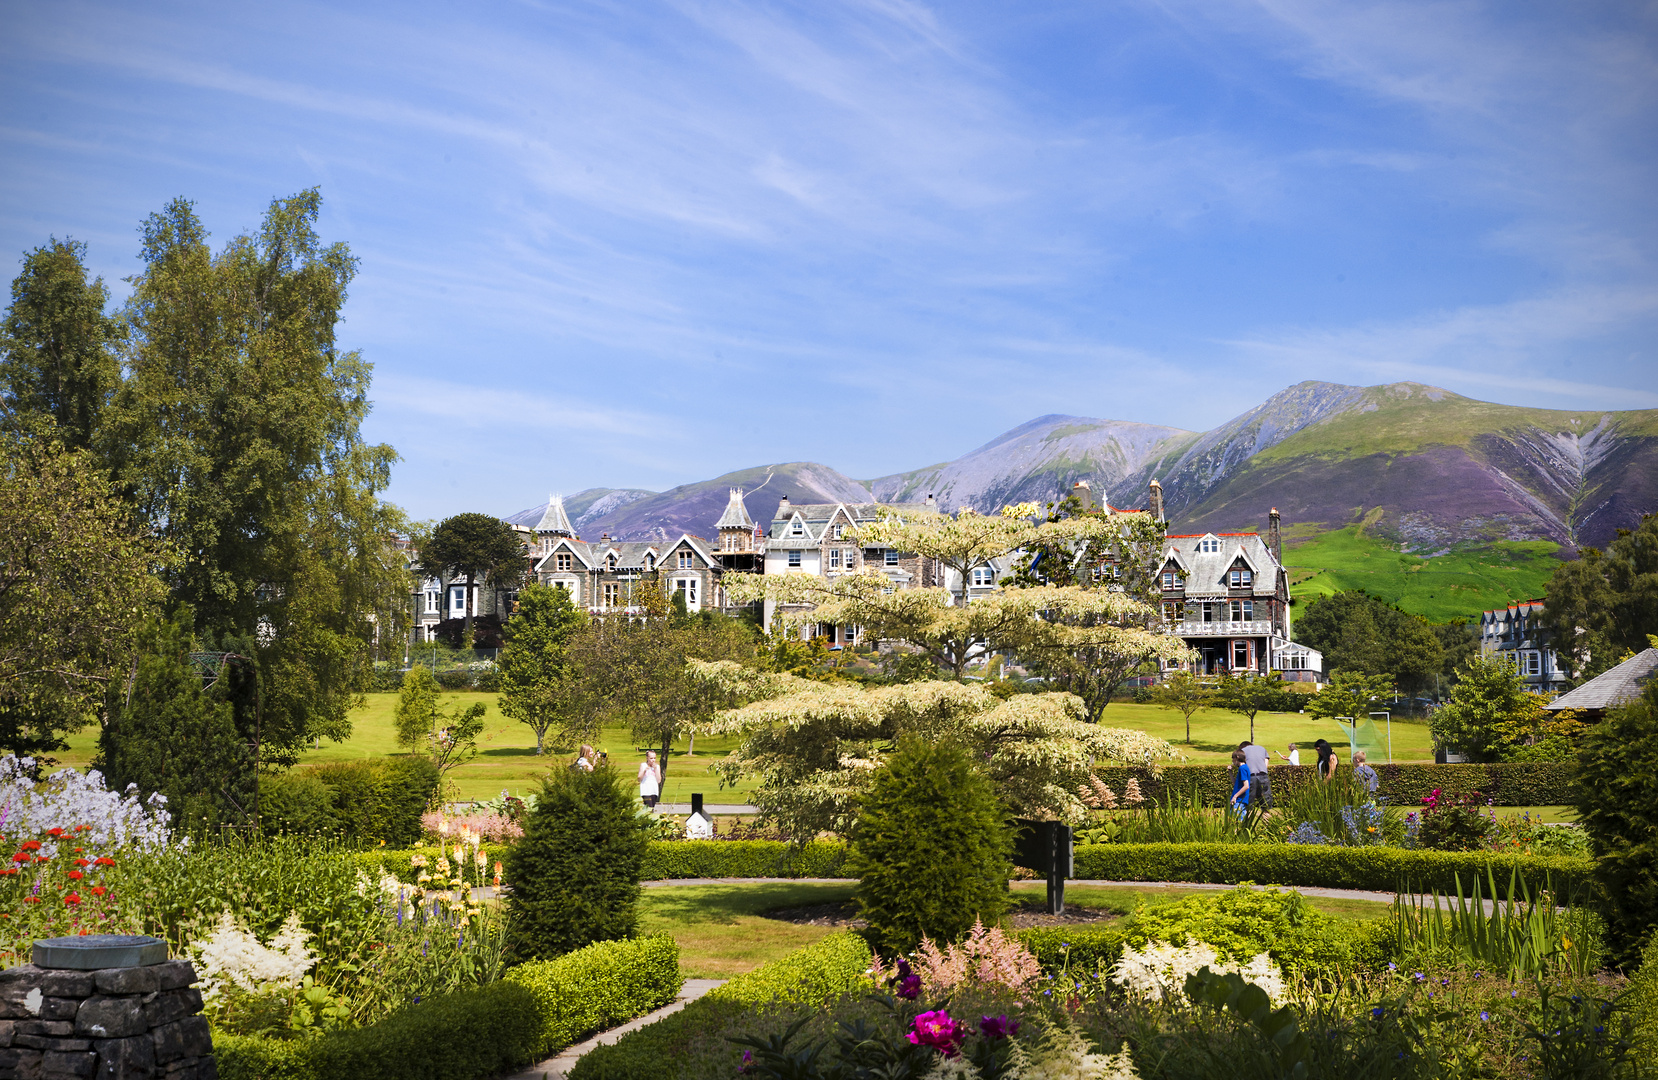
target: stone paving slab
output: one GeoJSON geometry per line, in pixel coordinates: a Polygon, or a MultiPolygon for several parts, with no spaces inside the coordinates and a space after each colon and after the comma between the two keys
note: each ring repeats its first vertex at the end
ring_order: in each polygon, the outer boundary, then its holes
{"type": "Polygon", "coordinates": [[[686,979],[678,997],[673,1003],[574,1045],[524,1071],[511,1075],[503,1080],[562,1080],[579,1058],[597,1046],[614,1044],[623,1036],[683,1009],[687,1003],[695,1000],[726,981],[718,979],[686,979]]]}

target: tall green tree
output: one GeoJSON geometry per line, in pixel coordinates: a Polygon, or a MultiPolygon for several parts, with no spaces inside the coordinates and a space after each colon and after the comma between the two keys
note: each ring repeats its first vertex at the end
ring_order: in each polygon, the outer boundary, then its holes
{"type": "Polygon", "coordinates": [[[1246,717],[1250,726],[1249,740],[1253,742],[1255,738],[1255,717],[1260,711],[1278,709],[1284,706],[1287,691],[1281,675],[1276,672],[1269,676],[1262,676],[1256,673],[1244,672],[1221,674],[1214,693],[1214,705],[1246,717]]]}
{"type": "Polygon", "coordinates": [[[108,720],[107,701],[123,696],[135,653],[137,629],[159,609],[165,590],[152,571],[162,564],[163,548],[135,532],[126,507],[111,494],[106,480],[89,453],[67,451],[55,441],[0,429],[0,577],[0,749],[22,756],[63,749],[65,735],[81,728],[95,717],[108,720]]]}
{"type": "Polygon", "coordinates": [[[1639,958],[1641,945],[1658,931],[1658,683],[1650,682],[1638,699],[1610,711],[1600,723],[1591,726],[1584,738],[1575,790],[1577,808],[1596,860],[1595,873],[1607,901],[1600,908],[1607,919],[1615,957],[1626,965],[1639,958]]]}
{"type": "Polygon", "coordinates": [[[1151,688],[1150,694],[1151,702],[1159,707],[1180,713],[1185,721],[1187,745],[1192,744],[1191,717],[1195,712],[1214,703],[1214,690],[1189,671],[1174,671],[1167,674],[1159,684],[1151,688]]]}
{"type": "Polygon", "coordinates": [[[1391,675],[1406,692],[1415,693],[1432,686],[1444,667],[1445,649],[1430,623],[1360,590],[1350,590],[1313,600],[1295,620],[1296,639],[1323,652],[1326,672],[1349,671],[1375,676],[1391,675]]]}
{"type": "Polygon", "coordinates": [[[506,645],[498,660],[502,687],[499,702],[502,713],[530,727],[536,735],[536,754],[544,753],[545,736],[550,729],[565,730],[575,726],[583,711],[584,680],[572,657],[571,643],[587,622],[586,614],[576,607],[566,589],[531,584],[520,592],[517,606],[506,626],[506,645]]]}
{"type": "Polygon", "coordinates": [[[1305,710],[1311,715],[1325,719],[1344,717],[1363,723],[1370,712],[1385,710],[1396,692],[1393,678],[1388,674],[1370,675],[1352,671],[1338,671],[1324,688],[1315,694],[1309,695],[1305,710]]]}
{"type": "Polygon", "coordinates": [[[464,577],[466,583],[465,638],[471,640],[476,588],[480,580],[488,580],[496,589],[514,589],[521,582],[527,566],[525,546],[518,533],[498,517],[479,513],[463,513],[443,520],[419,544],[419,561],[423,572],[434,577],[448,578],[464,577]]]}
{"type": "Polygon", "coordinates": [[[1454,748],[1478,763],[1503,760],[1517,733],[1534,727],[1542,712],[1542,698],[1528,691],[1512,660],[1499,655],[1476,655],[1463,667],[1448,700],[1433,712],[1430,718],[1430,729],[1438,745],[1454,748]]]}
{"type": "Polygon", "coordinates": [[[1606,551],[1584,548],[1580,558],[1557,566],[1547,585],[1544,615],[1558,654],[1577,678],[1601,673],[1626,657],[1647,647],[1647,637],[1658,625],[1658,514],[1647,514],[1634,530],[1621,530],[1606,551]]]}
{"type": "Polygon", "coordinates": [[[163,795],[176,825],[190,829],[251,822],[255,813],[256,775],[249,746],[237,730],[231,704],[219,695],[204,690],[202,673],[191,664],[193,612],[182,604],[169,622],[154,618],[140,631],[140,653],[128,695],[118,703],[113,720],[102,732],[97,763],[117,791],[135,783],[142,795],[163,795]]]}
{"type": "Polygon", "coordinates": [[[72,450],[90,447],[101,423],[103,410],[120,381],[119,365],[113,348],[119,336],[119,321],[106,313],[108,291],[100,277],[87,281],[84,243],[53,238],[47,244],[25,254],[22,270],[11,284],[11,303],[0,323],[0,401],[26,423],[49,418],[57,438],[72,450]]]}
{"type": "Polygon", "coordinates": [[[123,354],[127,376],[108,407],[97,439],[142,529],[170,543],[180,556],[163,574],[173,604],[190,606],[204,647],[247,655],[253,663],[232,673],[227,690],[238,729],[262,763],[290,764],[313,737],[346,738],[349,710],[368,680],[377,615],[407,605],[408,573],[387,547],[406,524],[397,509],[379,499],[396,456],[389,446],[365,444],[359,427],[368,410],[369,364],[337,345],[335,330],[357,262],[343,243],[323,245],[314,229],[322,201],[314,189],[272,202],[257,233],[235,237],[215,253],[190,202],[178,198],[143,223],[142,271],[132,279],[123,354]]]}

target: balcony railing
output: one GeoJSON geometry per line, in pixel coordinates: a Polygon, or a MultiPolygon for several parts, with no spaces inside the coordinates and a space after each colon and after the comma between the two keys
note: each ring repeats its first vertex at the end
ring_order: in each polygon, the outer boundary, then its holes
{"type": "Polygon", "coordinates": [[[1251,620],[1206,622],[1188,619],[1170,624],[1172,631],[1182,637],[1204,636],[1227,637],[1270,636],[1276,630],[1272,620],[1251,620]]]}

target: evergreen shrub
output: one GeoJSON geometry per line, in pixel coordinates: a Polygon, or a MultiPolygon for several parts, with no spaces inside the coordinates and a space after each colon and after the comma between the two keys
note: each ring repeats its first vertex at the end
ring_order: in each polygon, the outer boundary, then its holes
{"type": "Polygon", "coordinates": [[[597,941],[632,937],[636,930],[639,883],[647,845],[648,817],[637,814],[632,787],[608,763],[592,770],[558,769],[549,774],[524,822],[525,836],[511,848],[505,861],[505,874],[512,887],[506,900],[511,926],[509,951],[518,960],[554,957],[597,941]]]}
{"type": "Polygon", "coordinates": [[[987,924],[996,922],[1009,905],[1007,882],[1011,872],[1011,827],[988,779],[974,768],[965,751],[954,744],[916,740],[905,741],[876,773],[870,790],[860,801],[848,845],[847,871],[860,879],[855,900],[875,946],[898,953],[909,952],[925,937],[941,941],[955,941],[980,918],[987,924]]]}
{"type": "Polygon", "coordinates": [[[542,1042],[536,1054],[551,1055],[585,1037],[672,1002],[684,983],[678,965],[679,949],[673,937],[665,934],[636,939],[595,943],[555,959],[529,962],[507,970],[505,979],[531,990],[543,1017],[542,1042]]]}
{"type": "Polygon", "coordinates": [[[1658,930],[1658,681],[1653,681],[1636,700],[1612,710],[1585,735],[1581,754],[1577,808],[1595,857],[1595,875],[1604,892],[1609,944],[1620,962],[1631,966],[1637,961],[1641,945],[1658,930]]]}
{"type": "Polygon", "coordinates": [[[436,673],[436,683],[445,690],[456,691],[472,688],[474,682],[474,678],[471,672],[464,669],[455,669],[436,673]]]}

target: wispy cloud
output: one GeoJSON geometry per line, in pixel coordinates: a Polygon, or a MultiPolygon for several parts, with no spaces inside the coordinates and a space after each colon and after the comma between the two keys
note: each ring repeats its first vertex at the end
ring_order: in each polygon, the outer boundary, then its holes
{"type": "Polygon", "coordinates": [[[398,410],[440,420],[446,425],[475,430],[522,430],[606,435],[633,438],[671,438],[679,434],[679,424],[666,417],[601,407],[572,399],[552,398],[533,392],[512,391],[425,377],[394,374],[376,376],[373,393],[377,408],[398,410]]]}

